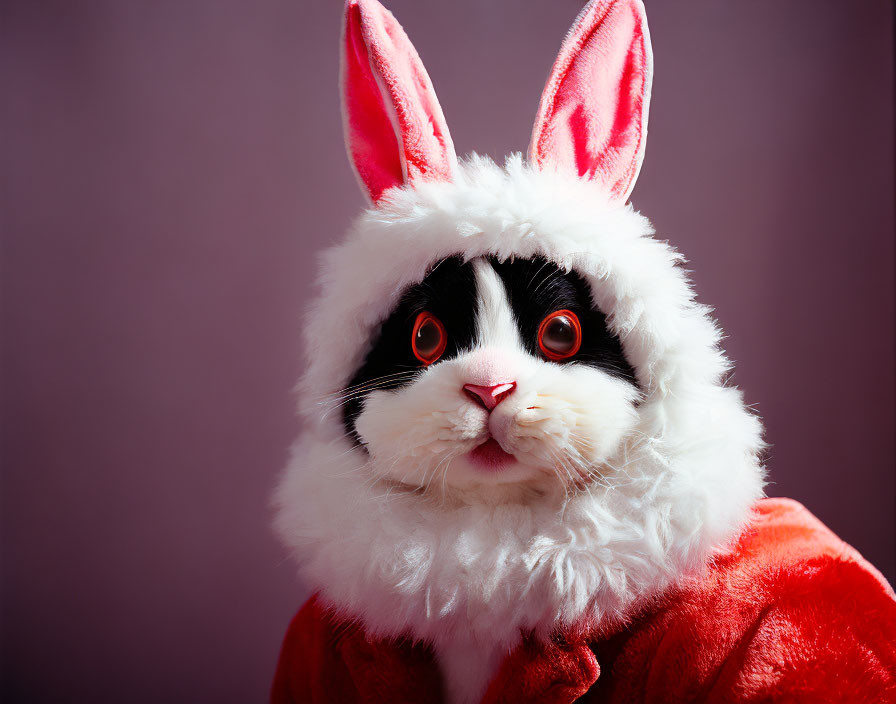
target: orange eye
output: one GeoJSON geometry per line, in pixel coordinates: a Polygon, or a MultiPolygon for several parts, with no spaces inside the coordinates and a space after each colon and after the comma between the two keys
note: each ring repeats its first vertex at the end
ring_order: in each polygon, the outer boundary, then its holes
{"type": "Polygon", "coordinates": [[[431,364],[438,360],[444,352],[447,342],[447,336],[444,326],[439,319],[426,311],[419,313],[414,324],[412,334],[412,349],[416,358],[425,365],[431,364]]]}
{"type": "Polygon", "coordinates": [[[558,361],[568,359],[575,355],[581,347],[582,335],[580,323],[575,313],[566,309],[556,311],[547,316],[539,326],[538,335],[538,344],[543,355],[549,360],[558,361]]]}

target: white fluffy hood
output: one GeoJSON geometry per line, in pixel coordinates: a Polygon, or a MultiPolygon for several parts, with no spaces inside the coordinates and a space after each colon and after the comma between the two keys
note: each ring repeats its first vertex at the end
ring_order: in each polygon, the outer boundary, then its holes
{"type": "Polygon", "coordinates": [[[762,488],[760,423],[743,405],[740,393],[722,381],[729,365],[718,346],[720,334],[705,308],[695,302],[678,255],[669,245],[653,238],[650,223],[628,205],[613,205],[593,182],[529,167],[516,155],[503,168],[478,156],[460,165],[452,182],[426,182],[394,190],[360,217],[344,242],[324,252],[317,300],[312,304],[304,327],[309,364],[299,387],[299,406],[305,427],[275,496],[277,531],[297,559],[302,580],[345,616],[360,619],[374,634],[407,635],[434,641],[462,637],[510,646],[523,628],[545,631],[584,619],[607,624],[625,616],[639,600],[657,595],[679,579],[698,570],[741,531],[762,488]],[[366,454],[345,437],[339,409],[332,402],[363,360],[375,332],[406,287],[420,281],[434,262],[453,256],[544,257],[583,276],[591,286],[595,305],[605,312],[645,393],[636,430],[611,464],[619,471],[609,480],[573,497],[527,504],[435,503],[410,493],[390,492],[365,476],[366,454]]]}

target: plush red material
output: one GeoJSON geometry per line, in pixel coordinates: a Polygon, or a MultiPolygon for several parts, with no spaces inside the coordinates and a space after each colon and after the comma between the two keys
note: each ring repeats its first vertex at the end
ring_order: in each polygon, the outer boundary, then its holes
{"type": "Polygon", "coordinates": [[[565,39],[542,96],[530,145],[530,162],[542,167],[553,166],[602,183],[613,198],[624,201],[632,189],[642,163],[645,143],[652,71],[652,58],[643,3],[639,0],[594,0],[584,8],[565,39]]]}
{"type": "MultiPolygon", "coordinates": [[[[597,630],[560,634],[545,644],[529,636],[504,662],[484,695],[483,704],[515,703],[564,704],[572,701],[644,704],[770,702],[896,702],[896,597],[881,575],[852,548],[841,541],[803,507],[788,499],[767,499],[756,504],[754,521],[732,550],[714,561],[705,575],[651,602],[621,630],[603,636],[597,630]]],[[[271,694],[272,704],[347,704],[353,702],[389,702],[393,704],[435,704],[442,701],[440,672],[428,647],[408,641],[369,641],[359,625],[341,621],[313,597],[294,618],[285,638],[271,694]]]]}
{"type": "Polygon", "coordinates": [[[346,145],[360,181],[374,202],[378,200],[385,190],[425,177],[448,181],[456,165],[456,157],[446,123],[428,75],[416,51],[402,28],[389,11],[373,0],[347,0],[345,12],[341,77],[346,145]]]}

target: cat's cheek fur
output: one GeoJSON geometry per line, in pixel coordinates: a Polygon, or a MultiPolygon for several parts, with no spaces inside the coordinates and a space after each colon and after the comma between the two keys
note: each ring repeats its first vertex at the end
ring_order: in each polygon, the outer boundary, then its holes
{"type": "Polygon", "coordinates": [[[639,420],[635,404],[640,394],[632,384],[590,367],[575,365],[562,366],[546,364],[536,383],[531,381],[527,384],[532,390],[512,401],[516,406],[512,420],[506,423],[506,442],[522,462],[552,469],[561,481],[593,478],[595,472],[603,473],[612,469],[624,438],[631,433],[639,420]]]}
{"type": "Polygon", "coordinates": [[[433,373],[426,375],[408,387],[395,391],[376,391],[366,397],[363,409],[356,421],[357,434],[370,455],[369,465],[374,476],[399,482],[411,486],[425,486],[434,479],[437,472],[449,470],[451,460],[459,454],[470,450],[487,439],[487,418],[484,411],[472,405],[460,392],[460,385],[453,383],[453,375],[433,373]]]}

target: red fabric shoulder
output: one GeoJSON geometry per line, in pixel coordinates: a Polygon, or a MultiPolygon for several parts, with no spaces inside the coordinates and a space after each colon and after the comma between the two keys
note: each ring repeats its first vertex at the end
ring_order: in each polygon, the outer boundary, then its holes
{"type": "Polygon", "coordinates": [[[588,695],[614,702],[674,703],[679,702],[896,702],[896,601],[892,590],[877,570],[794,500],[769,498],[756,504],[754,521],[732,550],[716,559],[707,574],[674,593],[621,634],[595,648],[605,674],[588,695]]]}
{"type": "Polygon", "coordinates": [[[270,697],[271,704],[288,704],[349,701],[353,701],[346,691],[341,691],[350,680],[345,665],[332,646],[338,641],[336,626],[327,611],[322,608],[316,596],[308,600],[292,620],[289,626],[281,649],[270,697]]]}
{"type": "Polygon", "coordinates": [[[347,704],[359,702],[389,702],[393,704],[435,704],[441,701],[441,677],[430,649],[406,640],[374,640],[369,638],[358,625],[341,619],[314,596],[303,607],[291,622],[284,640],[271,692],[270,704],[347,704]]]}

